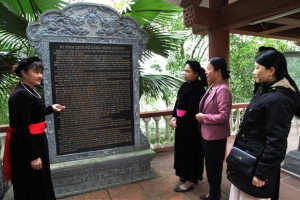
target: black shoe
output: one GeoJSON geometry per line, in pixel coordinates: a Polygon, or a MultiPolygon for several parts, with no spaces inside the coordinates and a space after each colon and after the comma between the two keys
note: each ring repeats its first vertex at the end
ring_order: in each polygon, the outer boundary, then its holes
{"type": "Polygon", "coordinates": [[[174,189],[175,192],[186,192],[194,189],[194,185],[191,185],[190,187],[185,190],[183,189],[179,186],[175,188],[174,189]]]}
{"type": "Polygon", "coordinates": [[[218,197],[214,197],[213,195],[206,196],[208,195],[202,194],[204,195],[200,195],[200,199],[205,200],[220,200],[221,196],[219,195],[216,196],[218,197]]]}
{"type": "Polygon", "coordinates": [[[201,196],[200,194],[200,199],[205,200],[209,200],[209,195],[208,198],[206,194],[202,194],[201,196]]]}
{"type": "Polygon", "coordinates": [[[178,179],[182,182],[185,182],[187,180],[181,177],[178,179]]]}

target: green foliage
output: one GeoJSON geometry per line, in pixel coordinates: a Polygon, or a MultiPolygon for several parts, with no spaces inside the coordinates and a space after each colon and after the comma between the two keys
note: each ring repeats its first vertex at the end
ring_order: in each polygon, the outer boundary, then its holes
{"type": "Polygon", "coordinates": [[[161,13],[177,13],[182,11],[182,9],[161,0],[133,0],[134,4],[131,6],[131,10],[126,13],[122,14],[124,15],[133,17],[136,21],[137,20],[140,26],[144,26],[144,25],[152,23],[155,18],[161,13]]]}
{"type": "Polygon", "coordinates": [[[1,19],[0,28],[0,51],[11,50],[12,50],[28,45],[26,37],[26,32],[25,32],[27,25],[27,21],[23,18],[14,12],[11,12],[8,8],[3,5],[3,1],[1,1],[0,4],[0,21],[1,19]]]}
{"type": "Polygon", "coordinates": [[[134,0],[130,10],[122,15],[132,17],[137,20],[140,26],[147,32],[148,36],[148,43],[141,59],[142,62],[144,62],[155,54],[165,57],[167,57],[170,51],[174,51],[178,48],[180,43],[186,38],[186,32],[179,29],[173,31],[168,29],[170,19],[178,15],[182,12],[182,9],[161,0],[134,0]]]}
{"type": "MultiPolygon", "coordinates": [[[[7,100],[8,99],[6,99],[12,90],[15,84],[17,83],[18,79],[15,75],[11,74],[0,74],[0,103],[1,105],[4,101],[6,104],[7,100]]],[[[2,112],[2,109],[1,110],[2,112]]]]}
{"type": "Polygon", "coordinates": [[[0,106],[0,111],[1,109],[0,116],[0,124],[8,124],[8,103],[7,105],[8,100],[8,96],[3,96],[1,97],[0,106]]]}
{"type": "MultiPolygon", "coordinates": [[[[165,122],[164,120],[160,120],[159,125],[160,139],[159,143],[161,144],[165,144],[166,140],[165,133],[165,122]]],[[[149,126],[150,144],[153,145],[156,143],[155,136],[155,124],[153,120],[151,122],[150,120],[149,126]]],[[[175,131],[169,124],[170,136],[170,142],[174,144],[175,136],[175,131]]],[[[141,119],[141,130],[145,131],[145,126],[144,121],[143,123],[141,119]]]]}
{"type": "Polygon", "coordinates": [[[254,59],[259,47],[262,46],[269,46],[273,47],[279,51],[283,52],[296,51],[297,47],[294,42],[288,41],[265,38],[257,37],[246,36],[231,34],[230,37],[230,70],[231,74],[230,83],[230,89],[232,93],[233,103],[249,102],[252,98],[254,86],[254,77],[252,73],[254,69],[254,59]]]}
{"type": "Polygon", "coordinates": [[[0,51],[9,51],[17,49],[22,52],[26,52],[27,55],[33,55],[32,49],[26,36],[26,28],[29,22],[36,21],[41,13],[49,9],[59,9],[68,3],[62,0],[49,0],[45,1],[37,0],[24,1],[16,0],[0,0],[0,21],[1,19],[0,28],[0,40],[1,42],[0,47],[0,51]]]}
{"type": "Polygon", "coordinates": [[[299,89],[300,87],[300,78],[299,80],[300,74],[300,69],[299,65],[300,61],[300,52],[298,53],[292,53],[292,55],[291,55],[287,53],[287,57],[286,55],[288,66],[288,71],[291,77],[292,77],[296,84],[299,89]]]}
{"type": "Polygon", "coordinates": [[[142,59],[143,63],[145,60],[150,58],[155,54],[165,57],[167,57],[171,51],[177,50],[181,41],[185,40],[186,33],[181,31],[179,31],[165,32],[161,27],[163,26],[160,24],[153,23],[151,24],[146,25],[142,28],[148,33],[148,43],[146,49],[146,50],[143,55],[142,59]]]}
{"type": "Polygon", "coordinates": [[[156,63],[157,64],[153,64],[150,66],[153,70],[154,69],[159,72],[161,73],[163,71],[160,65],[156,63]]]}
{"type": "Polygon", "coordinates": [[[202,62],[208,59],[207,54],[208,45],[206,36],[203,36],[193,35],[191,29],[184,27],[183,23],[183,18],[182,14],[179,14],[171,20],[170,25],[169,27],[170,31],[180,30],[184,30],[186,33],[186,39],[181,41],[178,48],[174,51],[170,52],[169,56],[168,57],[166,68],[170,73],[178,78],[182,78],[182,72],[184,67],[184,63],[188,60],[195,60],[201,63],[202,62]]]}
{"type": "Polygon", "coordinates": [[[169,101],[170,91],[171,91],[175,88],[179,88],[182,83],[182,81],[181,80],[176,78],[169,75],[160,74],[158,75],[146,73],[144,69],[140,68],[140,87],[143,88],[140,92],[140,96],[143,95],[147,98],[148,97],[150,97],[156,99],[160,97],[167,103],[167,106],[170,102],[169,101]]]}
{"type": "Polygon", "coordinates": [[[2,103],[7,101],[6,96],[10,93],[17,80],[16,76],[10,74],[12,70],[12,66],[14,65],[22,58],[34,55],[35,51],[31,46],[26,36],[26,28],[29,22],[36,20],[39,14],[49,9],[54,9],[62,8],[63,5],[66,5],[66,2],[62,0],[49,0],[45,1],[35,0],[28,1],[10,0],[0,0],[0,68],[0,95],[1,111],[7,111],[6,106],[2,103]]]}

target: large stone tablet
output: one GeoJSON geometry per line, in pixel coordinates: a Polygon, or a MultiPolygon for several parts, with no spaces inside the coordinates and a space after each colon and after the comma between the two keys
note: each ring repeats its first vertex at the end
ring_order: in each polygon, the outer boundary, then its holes
{"type": "Polygon", "coordinates": [[[66,111],[47,117],[47,129],[49,144],[49,151],[54,185],[57,196],[64,196],[101,188],[151,178],[150,161],[153,155],[149,147],[148,141],[140,131],[139,104],[139,66],[138,61],[147,43],[147,34],[139,26],[135,20],[129,17],[123,17],[115,10],[105,5],[86,3],[70,4],[61,11],[49,10],[42,14],[38,22],[31,23],[27,28],[27,35],[31,43],[43,60],[44,68],[44,88],[46,105],[58,103],[66,106],[66,111]]]}

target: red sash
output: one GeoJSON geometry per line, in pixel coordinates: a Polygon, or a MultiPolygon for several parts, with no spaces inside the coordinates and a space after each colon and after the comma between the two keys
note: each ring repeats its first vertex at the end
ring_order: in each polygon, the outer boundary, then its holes
{"type": "Polygon", "coordinates": [[[45,125],[46,125],[45,121],[37,123],[33,124],[30,124],[29,127],[30,133],[33,135],[40,134],[44,132],[45,130],[45,125]]]}
{"type": "MultiPolygon", "coordinates": [[[[6,134],[6,138],[5,145],[3,161],[3,176],[5,180],[10,181],[12,180],[11,168],[10,149],[10,144],[12,132],[16,131],[16,129],[13,129],[9,127],[6,134]]],[[[46,125],[45,121],[40,123],[30,124],[29,127],[30,133],[33,135],[40,134],[44,132],[45,126],[46,125]]]]}

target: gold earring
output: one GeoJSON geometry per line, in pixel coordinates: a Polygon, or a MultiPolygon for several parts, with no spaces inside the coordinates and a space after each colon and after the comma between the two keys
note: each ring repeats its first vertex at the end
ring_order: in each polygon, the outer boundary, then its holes
{"type": "Polygon", "coordinates": [[[273,76],[269,75],[269,78],[272,79],[272,77],[273,76]]]}

